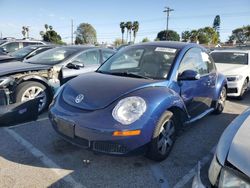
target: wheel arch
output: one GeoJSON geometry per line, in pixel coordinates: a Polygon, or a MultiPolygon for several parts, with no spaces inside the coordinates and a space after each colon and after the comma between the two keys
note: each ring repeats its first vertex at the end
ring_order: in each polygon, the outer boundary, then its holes
{"type": "Polygon", "coordinates": [[[50,95],[53,96],[53,91],[50,85],[49,84],[47,79],[41,76],[35,75],[27,75],[29,76],[25,76],[18,79],[16,83],[18,84],[16,85],[18,85],[24,82],[31,81],[37,82],[43,84],[48,90],[50,95]]]}

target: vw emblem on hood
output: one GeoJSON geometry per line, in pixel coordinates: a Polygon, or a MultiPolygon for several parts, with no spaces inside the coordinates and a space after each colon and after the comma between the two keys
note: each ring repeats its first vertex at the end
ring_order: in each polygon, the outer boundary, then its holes
{"type": "Polygon", "coordinates": [[[84,95],[83,94],[79,94],[75,99],[75,103],[79,103],[84,99],[84,95]]]}

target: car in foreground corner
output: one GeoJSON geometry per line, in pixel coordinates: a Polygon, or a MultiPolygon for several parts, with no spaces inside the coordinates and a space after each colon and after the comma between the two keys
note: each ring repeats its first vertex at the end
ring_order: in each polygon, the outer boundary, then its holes
{"type": "Polygon", "coordinates": [[[248,89],[249,88],[250,68],[250,50],[236,49],[225,49],[221,50],[214,50],[211,54],[212,57],[215,62],[218,71],[225,75],[227,78],[228,84],[227,95],[233,97],[237,97],[241,100],[243,98],[245,93],[248,89]]]}
{"type": "Polygon", "coordinates": [[[148,158],[158,161],[164,160],[170,152],[175,141],[177,132],[183,124],[190,123],[213,111],[216,113],[222,113],[225,104],[226,94],[226,81],[225,77],[217,72],[213,62],[204,48],[196,44],[192,44],[176,42],[156,42],[154,43],[147,43],[129,46],[119,51],[104,63],[96,72],[84,74],[70,81],[60,88],[54,98],[49,111],[49,117],[55,130],[67,140],[82,147],[96,151],[110,154],[125,155],[136,152],[145,152],[148,158]]]}
{"type": "MultiPolygon", "coordinates": [[[[209,172],[208,172],[210,184],[214,187],[225,188],[249,188],[250,186],[250,139],[249,135],[250,131],[250,107],[248,109],[232,121],[228,127],[224,131],[218,143],[217,148],[212,161],[210,165],[209,172]]],[[[198,188],[202,186],[201,182],[195,186],[198,188]]]]}
{"type": "Polygon", "coordinates": [[[47,108],[50,103],[54,93],[59,87],[61,85],[71,79],[81,74],[94,71],[111,55],[115,52],[113,50],[107,49],[84,46],[65,46],[61,47],[55,47],[32,57],[23,62],[15,61],[4,63],[0,63],[0,89],[4,90],[5,92],[7,104],[23,102],[39,97],[40,99],[39,108],[39,112],[41,112],[47,108]]]}

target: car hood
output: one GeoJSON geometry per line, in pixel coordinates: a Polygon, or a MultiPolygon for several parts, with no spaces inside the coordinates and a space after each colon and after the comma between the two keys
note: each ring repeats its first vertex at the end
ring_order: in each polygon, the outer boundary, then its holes
{"type": "Polygon", "coordinates": [[[0,76],[4,76],[6,75],[13,74],[26,71],[39,70],[44,70],[48,69],[53,66],[51,66],[38,64],[34,64],[26,63],[18,61],[11,61],[13,62],[1,63],[0,64],[0,76]]]}
{"type": "Polygon", "coordinates": [[[0,63],[7,62],[11,60],[14,60],[16,58],[6,55],[0,55],[0,63]]]}
{"type": "Polygon", "coordinates": [[[67,83],[62,94],[63,96],[63,100],[70,105],[81,109],[88,110],[95,110],[104,108],[121,97],[136,90],[141,89],[146,87],[150,87],[155,86],[156,83],[160,83],[159,81],[143,79],[127,77],[117,76],[105,74],[98,73],[94,72],[95,73],[90,73],[84,74],[73,79],[67,83]],[[80,94],[84,95],[84,99],[78,103],[75,102],[76,98],[80,94]]]}
{"type": "Polygon", "coordinates": [[[216,63],[217,70],[223,74],[226,75],[237,75],[241,74],[247,70],[249,69],[245,68],[249,65],[244,65],[232,64],[220,63],[216,63]]]}
{"type": "Polygon", "coordinates": [[[248,117],[243,123],[235,135],[231,144],[228,155],[227,160],[229,162],[234,166],[238,168],[241,172],[245,173],[249,178],[250,176],[250,116],[248,116],[248,117]]]}

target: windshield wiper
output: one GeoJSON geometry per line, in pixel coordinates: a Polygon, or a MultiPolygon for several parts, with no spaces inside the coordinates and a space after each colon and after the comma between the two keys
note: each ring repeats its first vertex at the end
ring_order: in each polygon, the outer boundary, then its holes
{"type": "Polygon", "coordinates": [[[123,76],[134,77],[138,78],[151,79],[152,81],[152,78],[141,75],[135,74],[136,73],[126,72],[113,72],[110,74],[114,75],[123,76]]]}

